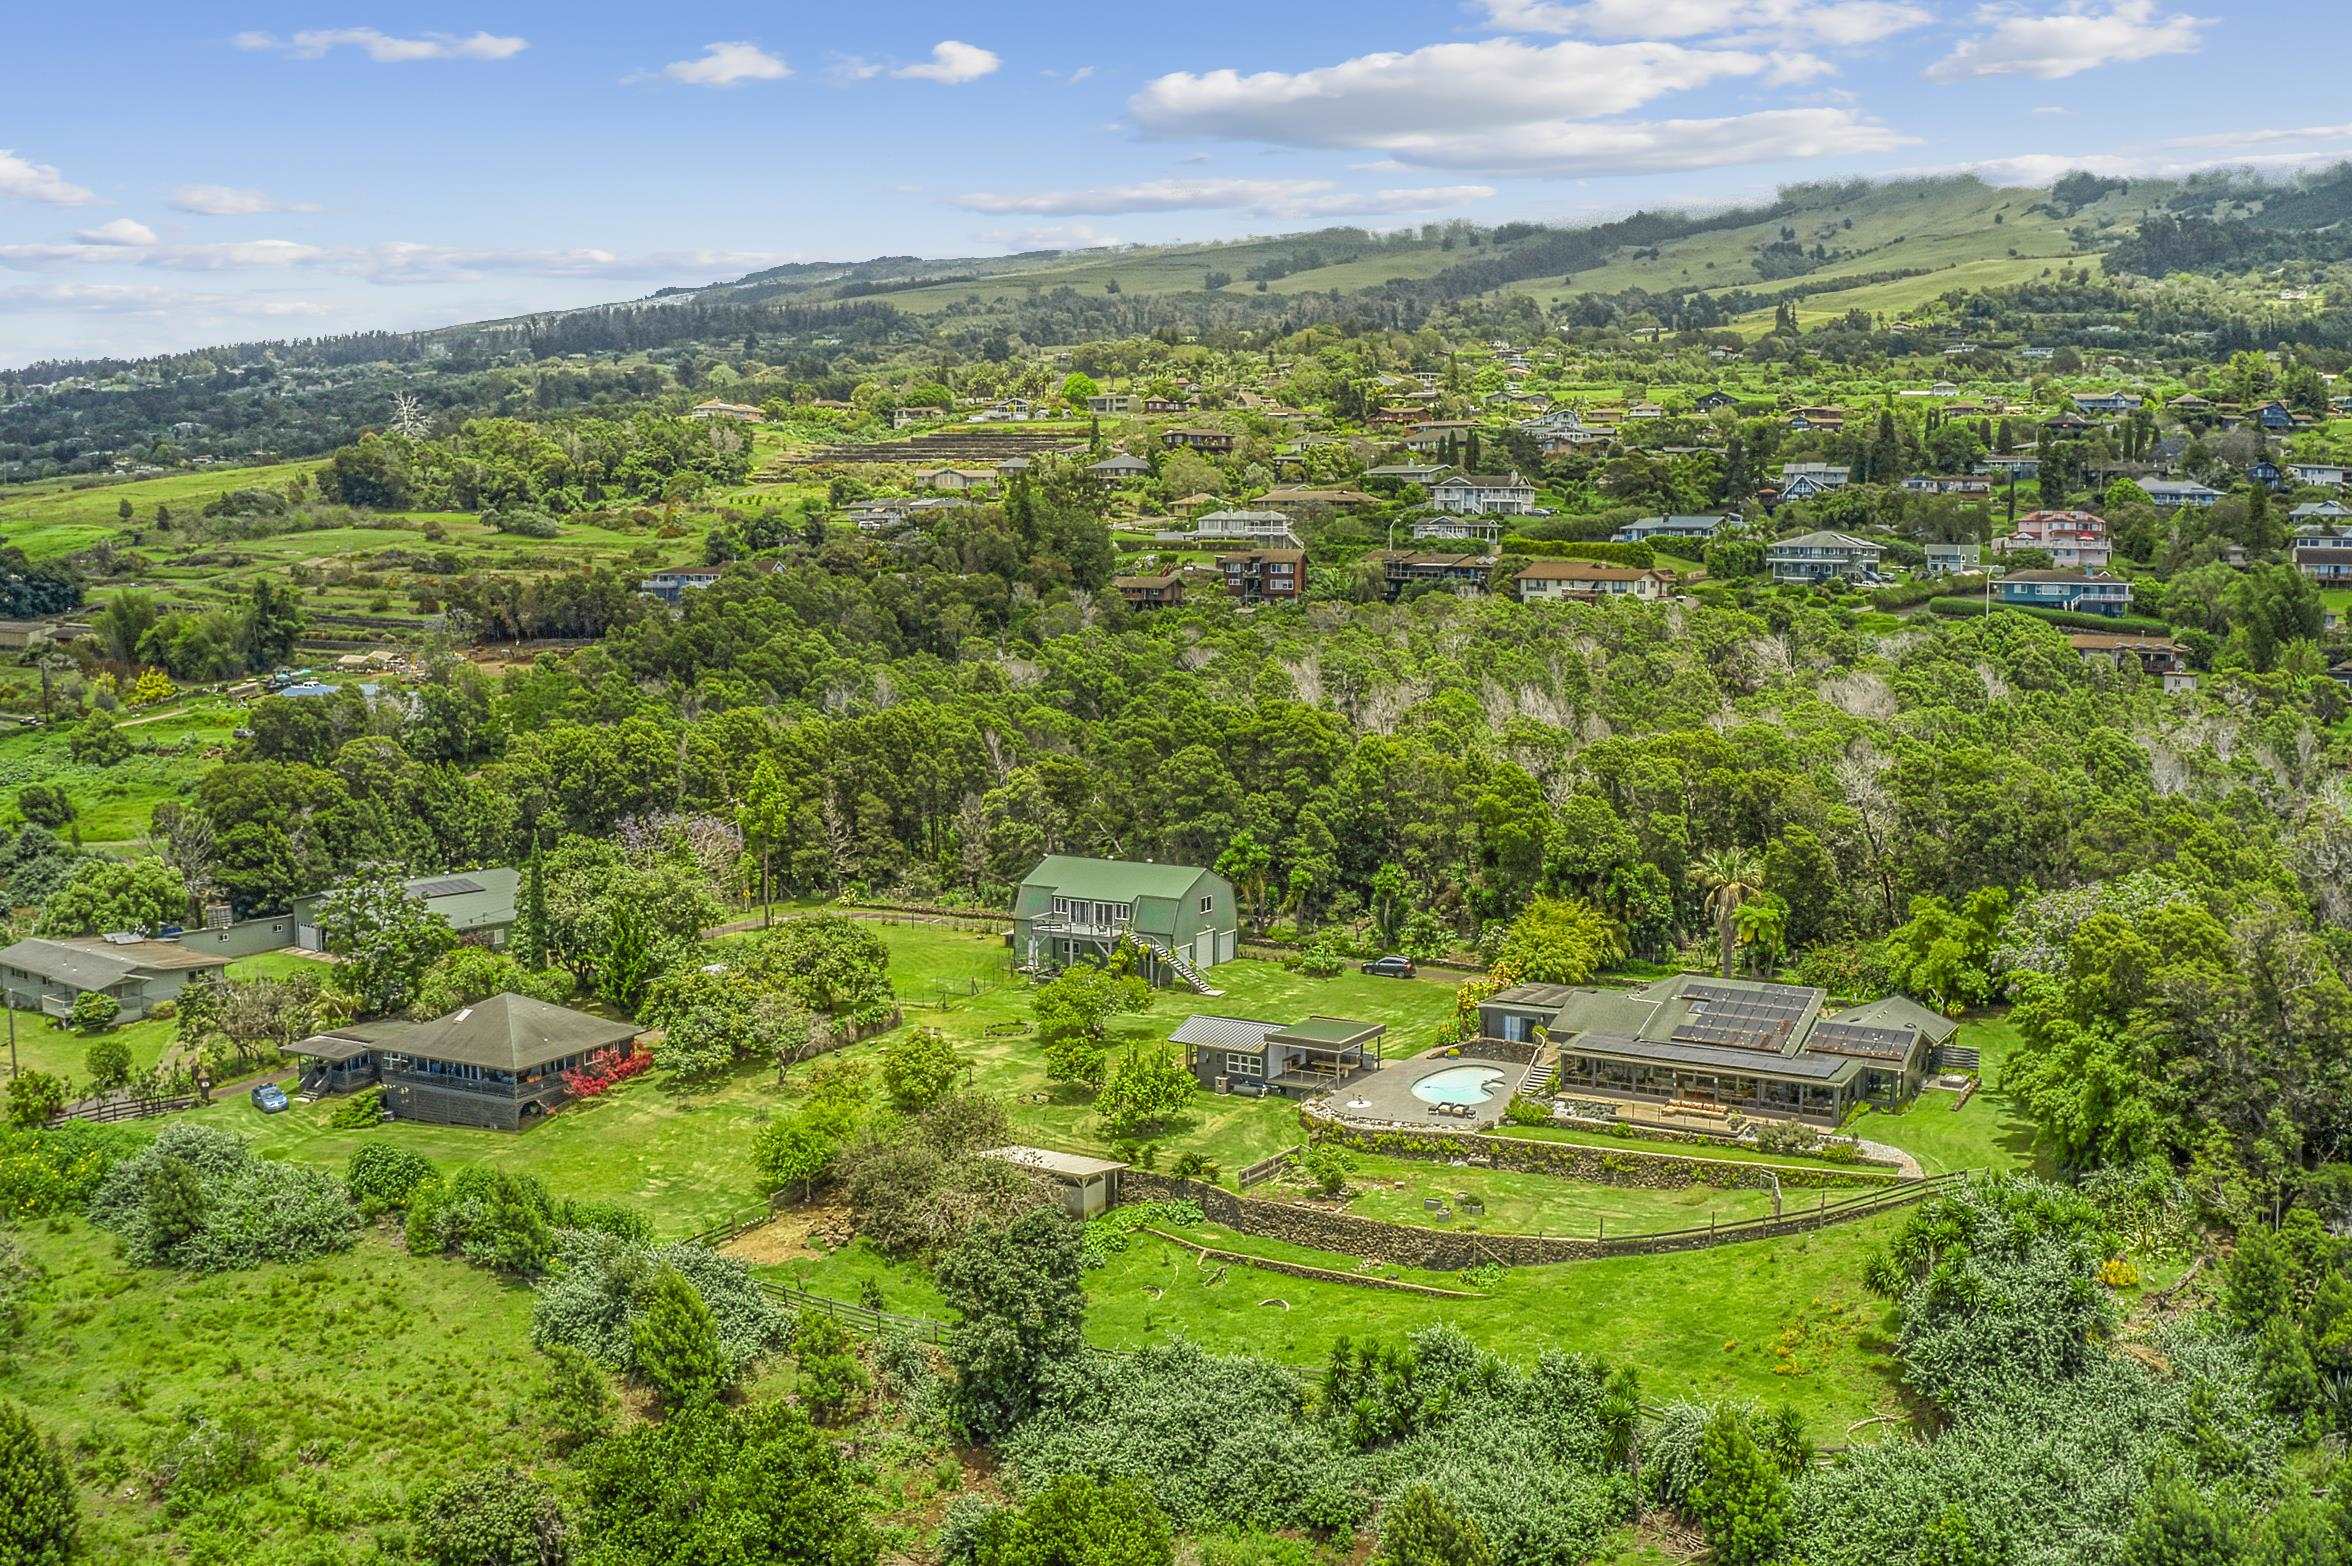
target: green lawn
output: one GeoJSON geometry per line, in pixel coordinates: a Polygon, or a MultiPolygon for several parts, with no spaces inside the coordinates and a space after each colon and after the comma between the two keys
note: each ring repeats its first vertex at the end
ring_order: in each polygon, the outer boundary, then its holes
{"type": "Polygon", "coordinates": [[[1928,1175],[1967,1169],[2003,1170],[2038,1167],[2030,1124],[2002,1087],[2002,1073],[2018,1038],[2012,1024],[2004,1016],[1966,1021],[1956,1042],[1981,1050],[1983,1087],[1955,1112],[1955,1094],[1930,1088],[1907,1109],[1896,1114],[1869,1108],[1845,1127],[1863,1138],[1902,1148],[1917,1158],[1928,1175]]]}
{"type": "Polygon", "coordinates": [[[457,1262],[409,1257],[394,1242],[369,1235],[351,1252],[309,1263],[206,1276],[130,1268],[118,1259],[111,1239],[75,1221],[13,1234],[44,1276],[28,1290],[26,1329],[0,1360],[0,1394],[21,1403],[66,1448],[82,1492],[88,1560],[98,1566],[171,1560],[282,1566],[375,1559],[376,1535],[402,1519],[408,1495],[427,1484],[495,1464],[538,1462],[544,1444],[529,1408],[538,1361],[529,1341],[530,1294],[457,1262]],[[260,1479],[171,1518],[149,1482],[158,1458],[194,1415],[248,1419],[259,1439],[260,1479]]]}
{"type": "MultiPolygon", "coordinates": [[[[1375,1155],[1356,1155],[1346,1210],[1352,1214],[1417,1227],[1465,1228],[1512,1234],[1583,1235],[1661,1232],[1772,1215],[1771,1191],[1704,1187],[1658,1190],[1591,1183],[1547,1175],[1469,1168],[1375,1155]],[[1424,1206],[1433,1197],[1453,1208],[1453,1217],[1441,1225],[1424,1206]],[[1464,1194],[1484,1201],[1484,1216],[1467,1217],[1457,1205],[1464,1194]]],[[[1262,1191],[1295,1200],[1303,1191],[1262,1191]]]]}
{"type": "MultiPolygon", "coordinates": [[[[77,763],[70,756],[65,726],[0,731],[0,813],[13,821],[16,790],[35,782],[63,785],[77,812],[75,824],[84,844],[95,847],[135,842],[146,836],[156,804],[189,796],[200,776],[223,758],[243,715],[237,705],[215,697],[193,697],[156,709],[118,714],[119,729],[132,748],[126,759],[107,768],[77,763]]],[[[38,692],[20,693],[30,707],[38,692]]]]}
{"type": "Polygon", "coordinates": [[[55,479],[0,488],[0,535],[36,562],[77,551],[114,537],[122,531],[118,508],[127,499],[135,509],[134,525],[151,525],[155,508],[165,504],[177,512],[195,512],[213,498],[238,488],[275,487],[322,465],[317,459],[243,468],[215,468],[124,482],[55,479]]]}
{"type": "MultiPolygon", "coordinates": [[[[18,1069],[47,1071],[79,1082],[88,1076],[84,1058],[93,1039],[38,1011],[11,1010],[7,1019],[13,1030],[13,1053],[18,1069]]],[[[170,1020],[146,1019],[119,1026],[106,1035],[130,1047],[134,1072],[143,1072],[160,1062],[176,1038],[177,1024],[170,1020]]]]}

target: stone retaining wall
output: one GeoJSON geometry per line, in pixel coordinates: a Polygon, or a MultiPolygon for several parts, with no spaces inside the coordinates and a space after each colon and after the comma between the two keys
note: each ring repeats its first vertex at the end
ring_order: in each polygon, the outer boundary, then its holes
{"type": "Polygon", "coordinates": [[[1183,1236],[1147,1227],[1142,1232],[1179,1245],[1200,1257],[1288,1276],[1444,1298],[1478,1299],[1486,1297],[1472,1291],[1448,1289],[1369,1274],[1353,1273],[1208,1246],[1183,1236]]]}
{"type": "Polygon", "coordinates": [[[1875,1187],[1900,1182],[1900,1173],[1884,1165],[1814,1166],[1696,1157],[1635,1148],[1601,1148],[1578,1143],[1416,1127],[1375,1130],[1301,1115],[1315,1136],[1353,1150],[1401,1158],[1439,1161],[1472,1160],[1513,1172],[1542,1174],[1600,1184],[1645,1189],[1681,1189],[1698,1184],[1723,1189],[1772,1189],[1776,1182],[1782,1190],[1834,1187],[1875,1187]]]}
{"type": "Polygon", "coordinates": [[[1184,1201],[1197,1202],[1207,1220],[1250,1236],[1429,1271],[1463,1271],[1489,1262],[1505,1266],[1541,1265],[1619,1256],[1661,1254],[1793,1234],[1867,1217],[1908,1205],[1937,1187],[1941,1181],[1913,1182],[1770,1219],[1619,1238],[1579,1238],[1429,1229],[1391,1223],[1315,1207],[1239,1195],[1217,1187],[1131,1169],[1122,1174],[1123,1198],[1184,1201]]]}

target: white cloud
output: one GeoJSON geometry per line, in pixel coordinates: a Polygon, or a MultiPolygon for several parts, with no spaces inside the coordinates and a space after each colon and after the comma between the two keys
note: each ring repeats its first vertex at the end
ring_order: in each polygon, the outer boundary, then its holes
{"type": "MultiPolygon", "coordinates": [[[[856,83],[886,76],[897,79],[928,81],[944,85],[961,85],[997,72],[1001,66],[1001,58],[990,50],[955,40],[944,40],[935,45],[928,60],[894,66],[886,62],[856,55],[842,54],[834,56],[826,74],[838,83],[856,83]]],[[[1093,70],[1090,66],[1068,78],[1074,82],[1093,70]]]]}
{"type": "Polygon", "coordinates": [[[953,197],[952,204],[975,212],[1037,216],[1108,215],[1197,210],[1239,210],[1279,217],[1398,213],[1446,208],[1494,196],[1493,186],[1459,185],[1359,192],[1342,191],[1328,180],[1170,179],[1121,185],[1014,195],[984,192],[953,197]]]}
{"type": "Polygon", "coordinates": [[[1097,73],[1097,66],[1089,64],[1070,71],[1063,79],[1066,85],[1075,85],[1091,78],[1097,73]]]}
{"type": "Polygon", "coordinates": [[[1688,171],[1831,156],[1849,156],[1892,151],[1915,139],[1842,107],[1766,110],[1732,117],[1641,122],[1563,122],[1476,133],[1429,132],[1391,139],[1387,144],[1397,158],[1421,167],[1558,177],[1577,177],[1688,171]]]}
{"type": "Polygon", "coordinates": [[[1762,77],[1777,67],[1767,54],[1732,50],[1696,50],[1660,41],[1601,45],[1572,40],[1544,47],[1509,39],[1434,45],[1408,53],[1375,53],[1306,72],[1175,72],[1153,80],[1130,100],[1129,111],[1141,130],[1155,136],[1244,139],[1315,148],[1384,147],[1393,137],[1624,113],[1664,95],[1730,78],[1762,77]]]}
{"type": "Polygon", "coordinates": [[[698,58],[673,62],[664,67],[660,75],[682,84],[728,89],[752,81],[780,80],[793,74],[787,62],[748,41],[710,42],[698,58]]]}
{"type": "Polygon", "coordinates": [[[318,59],[339,48],[356,48],[378,63],[404,63],[426,60],[455,60],[496,61],[510,58],[528,48],[527,39],[478,31],[468,36],[434,32],[411,37],[392,36],[372,27],[300,30],[283,39],[264,31],[241,32],[230,40],[235,47],[250,52],[277,52],[301,59],[318,59]]]}
{"type": "Polygon", "coordinates": [[[1922,173],[1972,173],[1994,184],[2010,186],[2046,186],[2064,173],[2080,170],[2108,177],[2166,179],[2223,169],[2241,169],[2263,174],[2286,175],[2298,170],[2330,166],[2352,158],[2352,123],[2288,128],[2260,128],[2173,138],[2149,148],[2121,153],[2027,154],[1917,170],[1922,173]]]}
{"type": "Polygon", "coordinates": [[[190,184],[176,187],[168,203],[174,210],[207,216],[243,216],[279,213],[310,213],[322,210],[316,204],[282,200],[258,189],[208,184],[190,184]]]}
{"type": "Polygon", "coordinates": [[[95,230],[70,242],[0,244],[0,270],[39,271],[76,266],[119,266],[182,273],[275,272],[312,269],[389,285],[464,280],[496,274],[666,282],[705,281],[798,258],[775,252],[697,250],[623,254],[599,248],[533,249],[468,248],[403,241],[353,247],[327,247],[277,239],[199,244],[129,243],[121,239],[101,240],[95,230]]]}
{"type": "Polygon", "coordinates": [[[66,181],[55,167],[33,162],[9,150],[0,149],[0,197],[62,205],[84,205],[97,200],[91,191],[66,181]]]}
{"type": "Polygon", "coordinates": [[[245,296],[177,290],[150,284],[63,282],[0,288],[0,313],[56,312],[113,315],[176,315],[191,311],[265,318],[314,317],[329,314],[328,306],[312,301],[261,296],[245,296]]]}
{"type": "Polygon", "coordinates": [[[2182,13],[2162,14],[2156,0],[2070,0],[2057,11],[2036,15],[2007,2],[1980,7],[1976,20],[1988,31],[1962,41],[1953,52],[1927,69],[1928,78],[1946,82],[1996,75],[2023,75],[2046,80],[2064,79],[2103,65],[2134,62],[2196,51],[2209,21],[2182,13]]]}
{"type": "Polygon", "coordinates": [[[1081,250],[1114,247],[1126,242],[1118,236],[1104,232],[1087,223],[1047,224],[1021,228],[983,230],[974,236],[979,241],[1008,251],[1019,252],[1042,250],[1081,250]]]}
{"type": "Polygon", "coordinates": [[[158,237],[151,228],[131,218],[117,218],[94,228],[77,231],[74,238],[82,244],[115,247],[146,247],[158,244],[158,237]]]}
{"type": "Polygon", "coordinates": [[[1585,0],[1581,3],[1561,3],[1557,0],[1481,0],[1493,25],[1508,31],[1564,34],[1581,32],[1612,38],[1678,39],[1735,34],[1789,38],[1842,47],[1866,45],[1931,23],[1935,16],[1926,6],[1903,0],[1585,0]]]}
{"type": "Polygon", "coordinates": [[[1001,66],[1000,56],[989,50],[951,38],[935,44],[928,61],[902,66],[891,73],[897,78],[928,81],[944,85],[961,85],[995,73],[1001,66]]]}

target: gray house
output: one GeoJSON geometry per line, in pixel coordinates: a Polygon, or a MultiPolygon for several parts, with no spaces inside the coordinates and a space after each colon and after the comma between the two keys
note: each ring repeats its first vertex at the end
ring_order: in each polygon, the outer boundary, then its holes
{"type": "Polygon", "coordinates": [[[628,1053],[639,1030],[633,1022],[598,1017],[508,992],[426,1022],[387,1019],[353,1025],[308,1038],[290,1047],[289,1053],[305,1058],[300,1087],[309,1096],[352,1090],[379,1082],[385,1087],[384,1103],[394,1118],[493,1129],[517,1129],[527,1119],[543,1115],[572,1095],[563,1073],[585,1067],[600,1052],[628,1053]]]}
{"type": "Polygon", "coordinates": [[[1879,579],[1878,566],[1885,549],[1878,543],[1831,531],[1816,531],[1774,543],[1766,549],[1766,563],[1774,581],[1786,584],[1815,584],[1837,579],[1867,582],[1879,579]]]}
{"type": "Polygon", "coordinates": [[[1185,1047],[1187,1066],[1202,1087],[1222,1092],[1304,1098],[1317,1096],[1379,1067],[1384,1025],[1316,1015],[1292,1025],[1210,1015],[1193,1015],[1177,1027],[1170,1040],[1185,1047]]]}
{"type": "Polygon", "coordinates": [[[1737,1111],[1835,1126],[1859,1103],[1900,1106],[1916,1095],[1938,1049],[1955,1035],[1958,1024],[1900,995],[1829,1014],[1819,988],[1684,973],[1629,992],[1542,984],[1522,985],[1499,992],[1480,1004],[1480,1036],[1556,1050],[1558,1071],[1551,1091],[1557,1095],[1662,1104],[1678,1112],[1707,1115],[1737,1111]]]}
{"type": "MultiPolygon", "coordinates": [[[[444,919],[466,943],[502,949],[515,919],[520,872],[508,867],[492,867],[464,872],[416,878],[403,883],[404,889],[433,913],[444,919]]],[[[294,900],[295,945],[308,950],[325,950],[325,936],[318,920],[326,893],[313,893],[294,900]]]]}
{"type": "Polygon", "coordinates": [[[8,1006],[64,1018],[81,994],[105,993],[117,1000],[121,1021],[145,1017],[157,1002],[175,998],[192,976],[226,969],[227,957],[193,950],[177,942],[128,937],[28,938],[0,950],[0,980],[8,1006]]]}
{"type": "Polygon", "coordinates": [[[1122,936],[1131,938],[1144,949],[1143,975],[1155,986],[1180,981],[1203,993],[1211,993],[1202,975],[1215,964],[1233,959],[1238,939],[1238,919],[1232,884],[1212,871],[1190,866],[1054,855],[1046,857],[1023,879],[1016,896],[1011,944],[1018,964],[1035,972],[1054,972],[1081,961],[1106,959],[1122,936]]]}

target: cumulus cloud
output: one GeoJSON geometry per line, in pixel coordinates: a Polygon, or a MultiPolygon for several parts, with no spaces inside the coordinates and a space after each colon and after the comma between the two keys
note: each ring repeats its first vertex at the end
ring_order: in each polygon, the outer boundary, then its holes
{"type": "Polygon", "coordinates": [[[2223,169],[2240,169],[2283,176],[2298,170],[2330,166],[2352,158],[2352,122],[2298,127],[2255,128],[2174,138],[2129,152],[2058,154],[2024,154],[1915,171],[1926,173],[1969,172],[1997,185],[2046,186],[2062,174],[2080,170],[2108,177],[2166,179],[2223,169]]]}
{"type": "Polygon", "coordinates": [[[2135,62],[2196,51],[2209,21],[2182,13],[2162,13],[2156,0],[2072,0],[2056,12],[2035,13],[2007,3],[1982,6],[1976,22],[1988,30],[1962,41],[1950,54],[1927,69],[1928,78],[1946,82],[1998,75],[2022,75],[2047,80],[2064,79],[2106,64],[2135,62]]]}
{"type": "Polygon", "coordinates": [[[33,162],[10,150],[0,149],[0,197],[62,205],[84,205],[97,200],[91,191],[66,181],[55,167],[33,162]]]}
{"type": "Polygon", "coordinates": [[[405,63],[427,60],[497,61],[510,58],[528,48],[527,39],[478,31],[468,36],[434,32],[408,37],[389,35],[373,27],[300,30],[284,38],[265,31],[241,32],[231,40],[235,47],[250,52],[275,52],[301,59],[318,59],[340,48],[357,49],[378,63],[405,63]]]}
{"type": "Polygon", "coordinates": [[[1115,247],[1126,242],[1120,237],[1100,230],[1088,223],[1076,222],[983,230],[974,236],[980,242],[1013,252],[1048,250],[1065,251],[1115,247]]]}
{"type": "Polygon", "coordinates": [[[950,38],[935,44],[929,60],[900,67],[891,73],[898,78],[928,81],[944,85],[959,85],[980,79],[997,71],[1001,65],[1000,57],[990,50],[950,38]]]}
{"type": "Polygon", "coordinates": [[[688,85],[725,89],[751,82],[783,79],[794,74],[784,59],[771,54],[752,42],[724,41],[707,44],[701,57],[669,63],[659,73],[669,80],[688,85]]]}
{"type": "Polygon", "coordinates": [[[1315,148],[1381,147],[1392,134],[1474,129],[1623,113],[1668,94],[1732,78],[1761,78],[1779,68],[1769,55],[1752,51],[1689,48],[1666,42],[1603,44],[1569,41],[1543,47],[1507,38],[1429,46],[1409,53],[1374,53],[1305,72],[1174,72],[1153,80],[1128,102],[1135,125],[1152,136],[1244,139],[1315,148]]]}
{"type": "Polygon", "coordinates": [[[167,203],[177,211],[206,216],[244,216],[283,213],[310,213],[322,210],[317,204],[283,200],[258,189],[212,184],[190,184],[176,187],[167,203]]]}
{"type": "Polygon", "coordinates": [[[828,67],[828,76],[840,83],[862,82],[886,76],[903,80],[922,80],[944,85],[961,85],[997,72],[1001,66],[1001,58],[990,50],[955,40],[944,40],[935,45],[928,60],[898,65],[860,55],[836,54],[828,67]]]}
{"type": "Polygon", "coordinates": [[[158,237],[151,228],[132,219],[118,218],[93,228],[77,231],[74,238],[81,244],[116,247],[143,247],[157,245],[158,237]]]}
{"type": "Polygon", "coordinates": [[[1328,180],[1211,179],[1157,180],[1110,186],[1021,194],[982,192],[953,197],[952,204],[979,213],[1034,216],[1107,215],[1200,210],[1238,210],[1282,217],[1376,214],[1431,210],[1489,198],[1496,193],[1493,187],[1471,184],[1347,193],[1328,180]]]}
{"type": "Polygon", "coordinates": [[[1507,31],[1563,34],[1584,33],[1613,38],[1680,39],[1735,34],[1798,39],[1841,48],[1866,45],[1933,22],[1933,11],[1907,0],[1585,0],[1581,3],[1562,3],[1558,0],[1482,0],[1491,23],[1507,31]]]}

